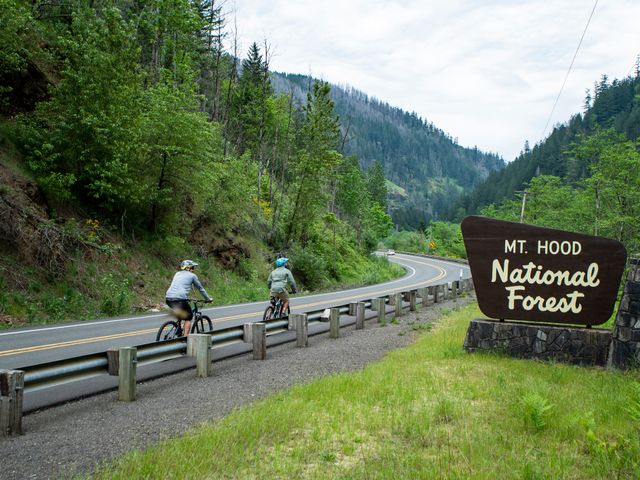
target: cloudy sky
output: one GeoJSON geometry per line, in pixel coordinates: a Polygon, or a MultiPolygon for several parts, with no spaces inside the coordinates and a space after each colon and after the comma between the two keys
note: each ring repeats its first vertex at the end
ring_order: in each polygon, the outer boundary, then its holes
{"type": "MultiPolygon", "coordinates": [[[[527,139],[532,145],[542,139],[546,123],[594,4],[596,0],[423,0],[389,1],[367,0],[261,0],[226,0],[227,19],[232,26],[235,18],[241,52],[245,53],[253,41],[263,44],[265,38],[272,48],[271,69],[280,72],[309,74],[333,83],[352,86],[390,104],[416,113],[458,139],[460,144],[498,153],[510,162],[518,153],[527,139]]],[[[632,73],[635,59],[640,52],[640,0],[599,0],[598,4],[568,80],[545,136],[555,123],[563,122],[581,109],[586,90],[605,73],[611,78],[622,78],[632,73]]]]}

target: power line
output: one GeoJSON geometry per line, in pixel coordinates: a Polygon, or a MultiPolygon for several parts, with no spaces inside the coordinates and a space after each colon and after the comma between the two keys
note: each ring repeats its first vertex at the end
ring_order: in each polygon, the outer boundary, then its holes
{"type": "Polygon", "coordinates": [[[581,37],[571,62],[566,74],[560,90],[557,96],[541,137],[543,139],[554,112],[567,81],[569,75],[573,66],[578,53],[588,28],[597,6],[599,0],[595,0],[595,2],[587,22],[584,29],[581,37]]]}
{"type": "Polygon", "coordinates": [[[633,63],[628,72],[626,76],[629,77],[634,70],[638,71],[639,69],[640,71],[639,65],[640,67],[640,54],[637,54],[635,58],[633,63]]]}

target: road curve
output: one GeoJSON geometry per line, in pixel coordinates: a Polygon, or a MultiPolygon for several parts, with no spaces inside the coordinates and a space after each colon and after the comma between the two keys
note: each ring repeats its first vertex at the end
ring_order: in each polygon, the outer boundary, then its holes
{"type": "MultiPolygon", "coordinates": [[[[0,369],[13,369],[92,353],[103,352],[109,348],[136,345],[152,342],[161,323],[168,319],[167,313],[159,313],[44,326],[0,331],[0,369]]],[[[404,254],[398,254],[388,259],[404,266],[407,272],[402,278],[376,285],[322,294],[295,297],[290,301],[293,314],[371,298],[388,294],[471,277],[468,266],[456,263],[404,254]]],[[[257,302],[202,309],[214,322],[214,329],[238,325],[261,319],[268,302],[257,302]]],[[[268,293],[265,286],[265,298],[268,293]]]]}

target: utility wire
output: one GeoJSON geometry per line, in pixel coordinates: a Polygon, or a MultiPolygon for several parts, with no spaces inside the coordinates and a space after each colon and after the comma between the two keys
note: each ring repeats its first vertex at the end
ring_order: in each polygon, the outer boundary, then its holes
{"type": "Polygon", "coordinates": [[[637,71],[640,69],[639,67],[640,65],[640,54],[638,54],[635,58],[635,59],[632,65],[627,74],[627,77],[631,76],[631,75],[634,70],[637,71]]]}
{"type": "Polygon", "coordinates": [[[585,27],[575,52],[569,67],[566,74],[560,90],[557,96],[541,137],[543,139],[554,112],[567,81],[584,38],[596,8],[599,0],[595,0],[595,2],[585,27]]]}

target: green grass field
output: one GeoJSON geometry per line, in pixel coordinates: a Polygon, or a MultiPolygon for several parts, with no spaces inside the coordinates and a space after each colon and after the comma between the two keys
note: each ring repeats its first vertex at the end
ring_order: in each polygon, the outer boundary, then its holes
{"type": "Polygon", "coordinates": [[[183,437],[163,442],[144,452],[133,452],[98,473],[97,478],[128,478],[349,479],[469,479],[595,479],[640,478],[640,374],[635,371],[626,373],[509,358],[496,354],[467,354],[461,347],[469,320],[480,315],[476,306],[470,306],[450,313],[434,328],[424,332],[411,347],[393,352],[360,372],[335,375],[297,387],[236,410],[222,420],[203,426],[183,437]]]}

